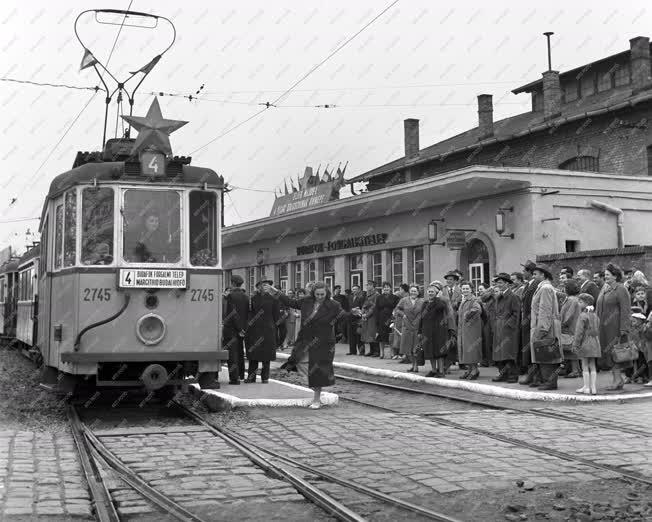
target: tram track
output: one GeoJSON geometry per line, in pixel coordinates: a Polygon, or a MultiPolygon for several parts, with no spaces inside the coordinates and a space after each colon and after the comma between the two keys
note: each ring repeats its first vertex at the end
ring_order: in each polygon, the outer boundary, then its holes
{"type": "MultiPolygon", "coordinates": [[[[652,487],[652,478],[614,466],[597,462],[564,452],[483,429],[462,424],[443,417],[437,414],[433,415],[421,414],[420,416],[429,422],[486,437],[508,444],[568,461],[579,463],[589,467],[618,474],[622,477],[652,487]]],[[[638,435],[642,434],[649,435],[639,431],[625,428],[613,427],[607,423],[595,423],[584,420],[551,413],[500,406],[480,400],[460,398],[428,390],[421,390],[338,375],[336,378],[402,391],[408,393],[412,393],[471,403],[476,406],[483,405],[487,408],[508,412],[531,414],[537,416],[575,422],[638,435]]],[[[394,414],[414,414],[399,409],[354,398],[340,395],[340,399],[349,402],[394,414]]]]}
{"type": "Polygon", "coordinates": [[[524,415],[531,415],[566,421],[589,426],[618,431],[625,433],[646,437],[652,437],[652,432],[633,428],[626,426],[613,425],[613,423],[605,422],[583,418],[574,417],[556,412],[546,411],[537,408],[527,409],[503,405],[493,402],[480,399],[457,396],[453,394],[444,393],[440,391],[419,389],[366,379],[362,379],[346,375],[335,374],[335,377],[340,380],[397,391],[448,400],[481,408],[512,412],[524,415]]]}
{"type": "Polygon", "coordinates": [[[417,517],[408,520],[432,520],[444,522],[460,522],[455,518],[396,498],[348,479],[342,478],[263,447],[228,429],[215,425],[200,414],[175,401],[169,404],[181,413],[185,425],[175,424],[168,428],[142,426],[142,420],[133,426],[121,422],[118,430],[96,430],[94,424],[89,425],[82,420],[76,404],[69,404],[67,413],[92,498],[96,518],[100,522],[119,522],[130,517],[121,517],[100,469],[110,470],[153,507],[177,520],[188,522],[203,522],[213,518],[205,518],[189,511],[169,496],[148,483],[133,466],[131,462],[125,462],[101,441],[103,437],[120,435],[144,437],[174,432],[209,433],[235,449],[269,477],[284,481],[328,516],[344,522],[362,522],[368,520],[360,511],[385,511],[384,506],[391,506],[401,512],[410,513],[417,517]],[[337,493],[324,490],[323,483],[328,483],[337,493]],[[356,509],[349,507],[355,504],[362,507],[356,509]]]}

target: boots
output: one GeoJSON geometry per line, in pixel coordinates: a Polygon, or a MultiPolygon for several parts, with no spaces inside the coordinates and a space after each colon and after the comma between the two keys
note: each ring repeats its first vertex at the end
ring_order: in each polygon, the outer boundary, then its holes
{"type": "Polygon", "coordinates": [[[585,394],[587,394],[591,392],[590,385],[590,374],[587,368],[582,372],[583,382],[583,387],[579,389],[576,390],[576,393],[585,394]]]}
{"type": "Polygon", "coordinates": [[[518,381],[519,384],[524,385],[530,385],[533,381],[535,377],[535,374],[537,374],[537,369],[536,365],[530,365],[526,374],[521,377],[518,381]]]}
{"type": "Polygon", "coordinates": [[[507,380],[508,376],[508,369],[506,365],[500,369],[498,376],[492,378],[491,381],[494,382],[503,382],[507,380]]]}
{"type": "Polygon", "coordinates": [[[590,374],[590,393],[593,395],[597,395],[597,372],[595,371],[591,371],[590,374]]]}

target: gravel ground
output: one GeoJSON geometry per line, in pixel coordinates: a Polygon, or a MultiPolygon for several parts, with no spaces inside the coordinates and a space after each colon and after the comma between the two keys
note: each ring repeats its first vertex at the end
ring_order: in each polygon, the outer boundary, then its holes
{"type": "Polygon", "coordinates": [[[0,427],[4,430],[35,431],[40,432],[58,432],[67,431],[67,421],[65,413],[65,403],[62,399],[39,387],[40,370],[30,361],[21,354],[20,350],[10,347],[5,344],[0,344],[0,427]]]}

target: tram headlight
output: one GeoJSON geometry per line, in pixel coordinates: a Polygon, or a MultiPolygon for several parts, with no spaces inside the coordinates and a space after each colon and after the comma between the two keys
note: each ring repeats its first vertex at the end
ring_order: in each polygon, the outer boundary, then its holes
{"type": "Polygon", "coordinates": [[[136,334],[140,341],[146,345],[153,345],[157,344],[165,337],[166,331],[166,325],[164,319],[160,316],[156,314],[146,314],[137,321],[136,328],[136,334]]]}

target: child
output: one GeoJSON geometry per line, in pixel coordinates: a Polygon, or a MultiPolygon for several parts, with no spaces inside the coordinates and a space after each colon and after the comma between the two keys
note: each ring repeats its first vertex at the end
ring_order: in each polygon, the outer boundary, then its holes
{"type": "Polygon", "coordinates": [[[652,313],[650,313],[644,326],[642,332],[643,342],[642,342],[645,359],[647,364],[647,368],[648,382],[643,386],[648,387],[652,387],[652,313]]]}
{"type": "Polygon", "coordinates": [[[650,305],[647,300],[647,289],[641,286],[635,290],[634,295],[632,302],[632,307],[641,307],[641,313],[647,316],[651,312],[650,305]]]}
{"type": "Polygon", "coordinates": [[[643,331],[646,321],[646,316],[642,313],[640,308],[636,307],[632,307],[630,337],[630,342],[636,346],[638,350],[638,357],[634,362],[634,369],[628,382],[639,382],[639,376],[646,370],[646,363],[644,353],[644,346],[643,331]]]}
{"type": "Polygon", "coordinates": [[[579,317],[576,326],[573,344],[573,350],[581,360],[583,380],[583,387],[575,391],[579,393],[597,395],[596,381],[597,379],[596,366],[596,359],[601,356],[601,351],[599,339],[599,318],[595,313],[593,308],[594,300],[590,294],[583,293],[578,296],[578,300],[582,309],[579,317]]]}

